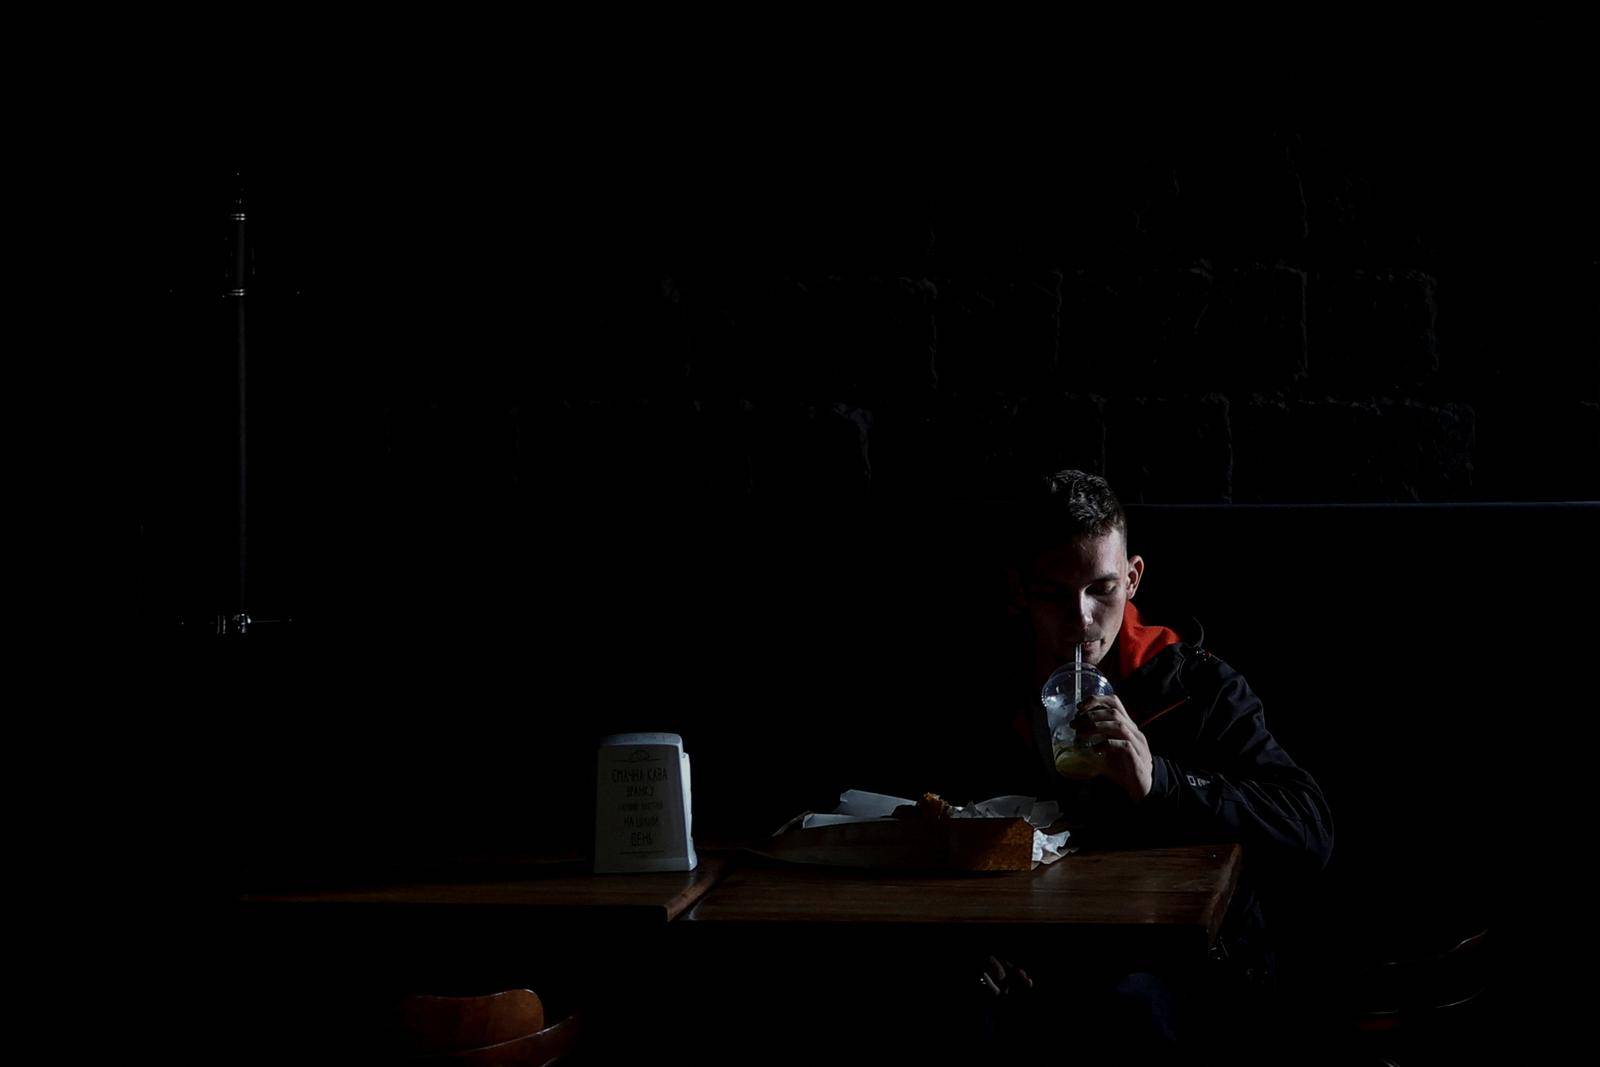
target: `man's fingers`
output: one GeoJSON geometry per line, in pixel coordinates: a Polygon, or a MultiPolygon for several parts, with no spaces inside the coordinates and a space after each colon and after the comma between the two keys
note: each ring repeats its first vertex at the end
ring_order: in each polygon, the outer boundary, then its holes
{"type": "Polygon", "coordinates": [[[1124,719],[1131,722],[1131,718],[1124,709],[1119,706],[1101,704],[1097,705],[1083,705],[1079,708],[1075,718],[1087,718],[1095,720],[1105,721],[1124,719]]]}
{"type": "Polygon", "coordinates": [[[1134,736],[1132,724],[1124,720],[1097,720],[1085,723],[1081,725],[1074,724],[1074,728],[1079,735],[1085,737],[1095,737],[1120,738],[1132,740],[1134,736]]]}
{"type": "Polygon", "coordinates": [[[1004,995],[1020,988],[1033,989],[1034,982],[1024,969],[990,954],[979,977],[980,984],[994,995],[1004,995]]]}
{"type": "Polygon", "coordinates": [[[1093,748],[1105,750],[1123,750],[1133,754],[1137,754],[1137,748],[1132,741],[1117,738],[1095,737],[1091,743],[1093,748]]]}

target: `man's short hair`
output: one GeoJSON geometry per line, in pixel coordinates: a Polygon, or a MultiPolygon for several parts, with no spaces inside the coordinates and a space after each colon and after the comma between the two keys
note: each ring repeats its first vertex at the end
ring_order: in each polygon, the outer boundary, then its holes
{"type": "Polygon", "coordinates": [[[1022,562],[1026,562],[1047,549],[1082,539],[1096,539],[1118,529],[1127,543],[1127,518],[1120,502],[1104,477],[1074,469],[1065,469],[1046,476],[1026,507],[1019,547],[1022,562]]]}

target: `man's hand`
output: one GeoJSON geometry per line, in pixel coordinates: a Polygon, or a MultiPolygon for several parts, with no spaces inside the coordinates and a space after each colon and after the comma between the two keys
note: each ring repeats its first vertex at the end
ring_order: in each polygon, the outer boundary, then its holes
{"type": "Polygon", "coordinates": [[[1117,695],[1093,695],[1085,699],[1071,725],[1081,738],[1103,756],[1105,768],[1104,775],[1122,787],[1135,803],[1147,796],[1153,788],[1153,759],[1146,737],[1133,721],[1117,695]]]}
{"type": "Polygon", "coordinates": [[[1034,987],[1034,982],[1024,969],[1008,961],[1004,961],[993,955],[989,955],[979,976],[980,985],[994,996],[1009,996],[1034,987]]]}

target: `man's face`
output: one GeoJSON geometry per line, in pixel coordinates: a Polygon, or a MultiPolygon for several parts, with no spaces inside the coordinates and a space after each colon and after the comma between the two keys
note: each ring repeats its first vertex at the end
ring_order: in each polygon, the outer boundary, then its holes
{"type": "Polygon", "coordinates": [[[1082,539],[1044,551],[1035,557],[1022,579],[1022,592],[1035,636],[1035,667],[1037,684],[1042,684],[1054,668],[1073,661],[1075,646],[1082,641],[1084,662],[1099,665],[1113,647],[1122,622],[1125,603],[1137,588],[1145,565],[1139,556],[1127,557],[1123,533],[1115,529],[1103,537],[1082,539]]]}

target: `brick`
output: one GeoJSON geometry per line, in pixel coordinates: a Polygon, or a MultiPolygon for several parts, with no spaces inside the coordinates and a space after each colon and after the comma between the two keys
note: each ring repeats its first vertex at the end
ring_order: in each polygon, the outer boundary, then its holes
{"type": "Polygon", "coordinates": [[[1090,394],[1064,393],[1048,393],[1023,399],[1019,409],[1019,441],[1018,456],[1025,474],[1045,474],[1070,467],[1103,475],[1106,470],[1106,447],[1107,435],[1104,399],[1090,394]]]}
{"type": "Polygon", "coordinates": [[[1376,400],[1301,400],[1256,396],[1236,406],[1233,420],[1236,463],[1236,502],[1396,502],[1461,499],[1472,487],[1473,410],[1460,404],[1427,405],[1410,401],[1376,400]]]}
{"type": "Polygon", "coordinates": [[[1236,392],[1284,388],[1305,376],[1304,300],[1306,279],[1302,271],[1276,264],[1221,266],[1202,260],[1186,267],[1117,272],[1074,271],[1065,281],[1063,305],[1060,379],[1067,387],[1133,395],[1153,389],[1176,393],[1236,392]]]}
{"type": "Polygon", "coordinates": [[[936,330],[933,306],[939,293],[935,284],[925,278],[836,274],[828,275],[775,275],[750,279],[726,291],[694,327],[688,377],[689,388],[699,395],[727,389],[747,395],[826,403],[842,397],[859,406],[875,406],[888,397],[931,390],[935,386],[936,330]]]}
{"type": "MultiPolygon", "coordinates": [[[[680,271],[660,278],[661,291],[655,310],[655,324],[659,332],[648,347],[664,359],[681,361],[683,385],[698,396],[717,391],[738,391],[751,316],[757,313],[750,293],[734,280],[702,272],[680,271]]],[[[606,373],[602,357],[597,372],[606,373]]]]}
{"type": "Polygon", "coordinates": [[[993,421],[974,409],[974,403],[942,394],[914,403],[896,405],[880,412],[873,454],[877,489],[897,497],[942,499],[963,498],[980,492],[987,469],[993,421]]]}
{"type": "Polygon", "coordinates": [[[1316,272],[1309,281],[1307,299],[1307,361],[1310,380],[1317,388],[1338,392],[1367,392],[1414,386],[1428,381],[1439,369],[1438,341],[1435,331],[1437,282],[1433,276],[1414,270],[1370,270],[1316,272]]]}
{"type": "Polygon", "coordinates": [[[1257,265],[1209,272],[1210,288],[1206,302],[1195,319],[1191,338],[1173,337],[1171,358],[1157,361],[1165,385],[1197,390],[1256,391],[1284,388],[1306,376],[1305,296],[1306,277],[1303,271],[1280,265],[1257,265]]]}
{"type": "Polygon", "coordinates": [[[1126,504],[1229,502],[1233,495],[1233,451],[1229,402],[1225,396],[1214,394],[1193,398],[1136,398],[1112,401],[1106,410],[1108,477],[1126,504]]]}
{"type": "Polygon", "coordinates": [[[1381,499],[1408,501],[1445,501],[1471,498],[1473,482],[1474,411],[1462,404],[1430,404],[1407,400],[1386,400],[1379,403],[1380,438],[1385,452],[1378,469],[1381,499]]]}
{"type": "Polygon", "coordinates": [[[920,404],[898,406],[878,412],[873,451],[875,487],[893,495],[937,499],[995,499],[1013,496],[1020,482],[1037,473],[1042,462],[1038,439],[1031,435],[1023,400],[1004,394],[955,395],[943,393],[920,404]]]}
{"type": "Polygon", "coordinates": [[[1141,322],[1146,354],[1127,369],[1137,371],[1125,387],[1148,389],[1153,378],[1163,391],[1195,393],[1282,389],[1306,377],[1306,275],[1300,270],[1274,264],[1227,267],[1201,261],[1186,269],[1143,275],[1131,316],[1141,322]]]}
{"type": "Polygon", "coordinates": [[[744,496],[751,489],[743,414],[729,402],[717,404],[686,400],[623,400],[607,402],[588,400],[542,403],[520,419],[517,481],[526,491],[540,495],[606,498],[619,492],[648,497],[744,496]]]}
{"type": "Polygon", "coordinates": [[[1149,386],[1164,366],[1187,365],[1195,326],[1206,306],[1213,282],[1205,271],[1187,269],[1077,270],[1064,277],[1058,381],[1068,389],[1108,394],[1127,394],[1149,386]]]}
{"type": "Polygon", "coordinates": [[[1449,169],[1459,164],[1428,151],[1414,137],[1374,138],[1366,130],[1359,136],[1344,138],[1327,134],[1305,138],[1295,152],[1306,202],[1308,248],[1319,262],[1350,264],[1393,263],[1431,264],[1437,260],[1442,241],[1457,231],[1460,221],[1453,216],[1451,198],[1439,196],[1455,177],[1449,169]]]}
{"type": "Polygon", "coordinates": [[[1307,208],[1294,143],[1282,137],[1224,135],[1219,131],[1197,131],[1196,140],[1172,155],[1171,201],[1151,217],[1164,219],[1173,232],[1170,243],[1181,252],[1240,258],[1273,257],[1296,254],[1307,233],[1307,208]]]}
{"type": "Polygon", "coordinates": [[[1025,397],[996,394],[963,397],[943,394],[922,404],[887,407],[874,412],[872,453],[874,492],[941,499],[1010,499],[1041,475],[1067,466],[1104,473],[1105,441],[1104,400],[1087,394],[1042,393],[1025,397]]]}
{"type": "Polygon", "coordinates": [[[1240,503],[1326,502],[1334,503],[1376,499],[1370,491],[1370,471],[1381,454],[1375,430],[1378,414],[1376,404],[1328,400],[1314,401],[1287,400],[1280,396],[1253,396],[1232,408],[1235,455],[1234,502],[1240,503]]]}
{"type": "Polygon", "coordinates": [[[805,300],[794,303],[795,317],[776,326],[781,330],[792,325],[796,332],[795,359],[810,371],[805,376],[806,387],[822,396],[855,398],[858,402],[876,406],[888,397],[931,390],[937,386],[937,330],[935,312],[940,290],[927,278],[870,275],[819,277],[793,281],[793,291],[805,293],[805,300]]]}
{"type": "Polygon", "coordinates": [[[1516,271],[1460,272],[1441,280],[1438,298],[1441,371],[1445,383],[1457,393],[1491,398],[1512,395],[1535,407],[1551,396],[1600,401],[1600,321],[1596,315],[1596,299],[1600,292],[1600,272],[1593,261],[1581,262],[1577,249],[1516,271]]]}
{"type": "Polygon", "coordinates": [[[1057,365],[1063,277],[1058,270],[1012,274],[967,274],[943,279],[938,283],[936,369],[940,388],[964,392],[999,390],[1016,392],[1038,387],[1049,380],[1057,365]]]}
{"type": "Polygon", "coordinates": [[[871,488],[872,472],[870,444],[873,417],[870,411],[839,402],[824,405],[775,402],[751,405],[747,413],[751,494],[769,499],[861,496],[871,488]]]}

